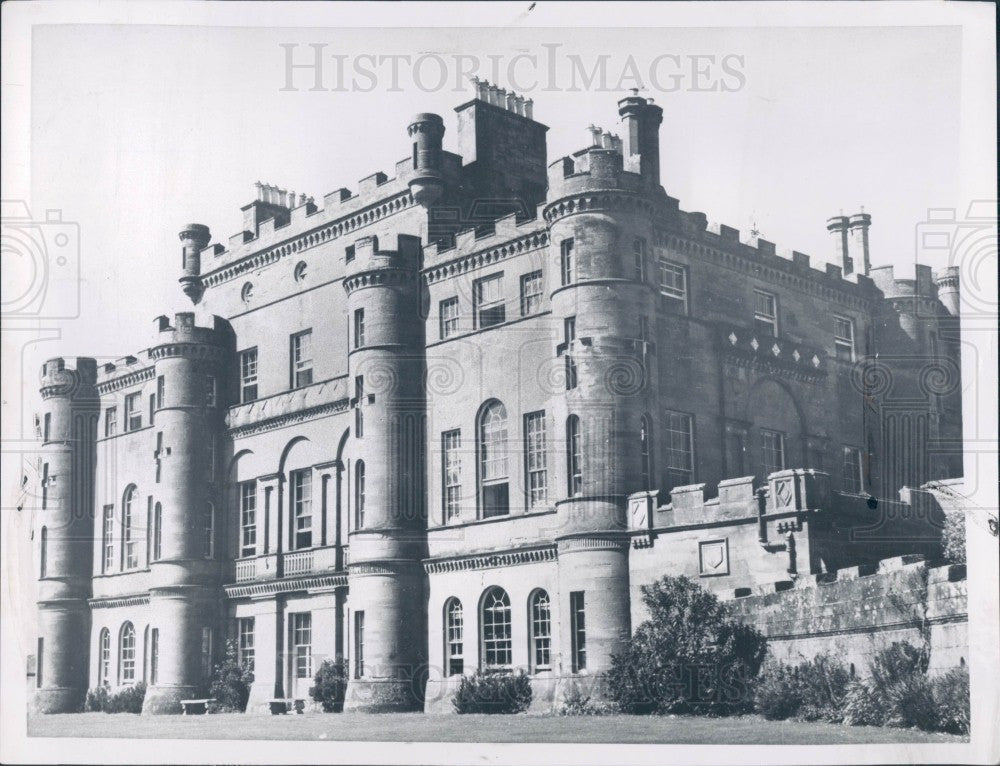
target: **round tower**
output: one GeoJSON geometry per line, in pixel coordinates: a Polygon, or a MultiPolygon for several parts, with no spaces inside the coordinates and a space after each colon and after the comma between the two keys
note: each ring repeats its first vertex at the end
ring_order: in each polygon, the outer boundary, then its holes
{"type": "Polygon", "coordinates": [[[180,232],[179,237],[182,244],[182,275],[179,280],[183,291],[195,305],[200,301],[204,291],[200,276],[200,251],[209,244],[211,235],[208,227],[202,224],[193,223],[188,225],[180,232]]]}
{"type": "Polygon", "coordinates": [[[190,697],[206,685],[206,655],[222,641],[219,589],[222,577],[220,534],[224,526],[219,486],[224,458],[222,415],[226,403],[225,370],[230,345],[228,327],[216,316],[212,327],[196,327],[194,313],[178,313],[172,326],[166,317],[159,317],[159,342],[149,351],[155,367],[160,399],[154,416],[160,476],[155,495],[157,507],[151,532],[150,603],[155,622],[150,626],[158,631],[156,681],[147,688],[143,713],[181,713],[179,700],[190,697]]]}
{"type": "Polygon", "coordinates": [[[91,594],[95,426],[100,404],[96,392],[96,360],[78,358],[74,369],[58,358],[47,361],[43,367],[41,394],[44,403],[38,418],[42,436],[40,478],[34,525],[35,564],[38,581],[38,638],[36,650],[36,686],[32,703],[37,712],[50,713],[78,712],[87,690],[90,622],[88,599],[91,594]]]}
{"type": "Polygon", "coordinates": [[[409,182],[409,186],[416,202],[426,207],[433,205],[442,196],[444,185],[441,171],[442,155],[442,141],[445,130],[442,118],[438,114],[428,113],[421,113],[414,116],[407,129],[408,134],[413,142],[412,149],[414,175],[409,182]]]}
{"type": "MultiPolygon", "coordinates": [[[[652,219],[656,189],[645,175],[627,171],[618,150],[593,148],[577,159],[579,166],[560,161],[550,167],[549,200],[544,212],[550,231],[551,312],[561,335],[557,353],[562,356],[567,386],[551,400],[557,444],[564,446],[554,469],[562,534],[557,540],[560,588],[562,695],[568,687],[604,673],[630,631],[625,505],[628,493],[656,487],[644,486],[644,458],[641,434],[655,419],[658,384],[654,346],[657,295],[650,256],[653,240],[652,219]]],[[[630,103],[628,108],[641,111],[643,105],[630,103]]]]}
{"type": "Polygon", "coordinates": [[[425,511],[423,503],[423,322],[419,320],[419,238],[400,235],[396,251],[381,251],[374,236],[358,240],[344,280],[350,329],[348,366],[355,416],[352,429],[354,462],[350,468],[351,500],[349,590],[352,669],[344,709],[369,711],[420,710],[423,702],[419,672],[426,659],[424,576],[421,560],[425,555],[425,511]]]}

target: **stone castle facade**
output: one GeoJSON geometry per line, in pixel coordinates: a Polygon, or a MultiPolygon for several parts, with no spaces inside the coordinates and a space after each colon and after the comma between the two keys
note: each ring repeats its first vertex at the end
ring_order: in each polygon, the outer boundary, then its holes
{"type": "MultiPolygon", "coordinates": [[[[179,700],[203,695],[208,675],[230,638],[254,673],[249,710],[267,710],[272,700],[307,699],[315,670],[324,658],[347,662],[347,710],[445,710],[462,674],[523,667],[533,677],[536,707],[553,706],[571,685],[597,681],[643,612],[637,589],[665,573],[688,574],[726,598],[808,587],[937,555],[940,513],[930,497],[898,490],[961,474],[957,270],[917,266],[915,280],[870,265],[868,213],[829,219],[837,264],[815,269],[806,254],[777,255],[774,244],[683,210],[663,189],[659,156],[660,106],[633,93],[618,102],[622,137],[591,127],[591,145],[548,164],[545,126],[533,119],[531,102],[479,82],[475,98],[457,107],[457,153],[443,149],[444,120],[421,113],[407,126],[410,148],[391,178],[379,172],[316,202],[265,184],[243,210],[243,227],[223,247],[198,223],[183,228],[180,284],[195,309],[157,320],[153,344],[112,364],[56,359],[45,364],[37,424],[43,445],[34,529],[39,617],[35,706],[46,713],[75,709],[88,688],[147,682],[146,713],[179,712],[179,700]]],[[[944,622],[961,622],[961,605],[944,622]]]]}

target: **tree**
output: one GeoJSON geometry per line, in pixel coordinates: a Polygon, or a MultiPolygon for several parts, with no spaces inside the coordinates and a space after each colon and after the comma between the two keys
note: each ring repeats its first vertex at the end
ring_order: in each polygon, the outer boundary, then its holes
{"type": "Polygon", "coordinates": [[[212,675],[210,690],[210,695],[215,701],[214,707],[220,710],[230,712],[241,712],[245,711],[253,678],[252,672],[239,662],[238,651],[235,641],[230,640],[226,642],[226,650],[223,662],[215,665],[212,675]]]}

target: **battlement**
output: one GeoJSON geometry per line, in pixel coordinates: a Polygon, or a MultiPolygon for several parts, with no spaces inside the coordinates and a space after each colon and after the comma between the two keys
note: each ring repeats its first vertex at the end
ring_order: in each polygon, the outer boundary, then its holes
{"type": "Polygon", "coordinates": [[[85,357],[75,357],[68,363],[65,357],[57,357],[48,360],[42,365],[41,374],[41,387],[43,398],[48,398],[52,396],[74,395],[78,391],[92,387],[96,383],[97,375],[96,359],[85,357]]]}
{"type": "Polygon", "coordinates": [[[535,217],[523,217],[513,213],[496,219],[490,227],[469,228],[458,232],[453,241],[446,245],[432,243],[423,247],[423,260],[425,273],[431,277],[442,275],[439,268],[471,255],[476,254],[476,265],[495,262],[547,243],[547,229],[540,215],[544,205],[539,204],[535,217]]]}
{"type": "MultiPolygon", "coordinates": [[[[921,298],[931,300],[937,300],[937,286],[934,275],[930,266],[915,263],[914,278],[897,278],[893,265],[876,267],[871,270],[871,275],[876,285],[883,293],[887,299],[908,298],[921,298]]],[[[950,267],[955,270],[957,277],[957,267],[950,267]]]]}
{"type": "Polygon", "coordinates": [[[215,345],[219,343],[219,336],[228,329],[228,321],[212,314],[209,325],[198,325],[196,314],[192,312],[179,312],[174,315],[173,322],[165,315],[158,316],[155,320],[157,331],[160,335],[159,342],[207,343],[215,345]],[[170,340],[166,342],[163,336],[166,332],[170,334],[170,340]]]}

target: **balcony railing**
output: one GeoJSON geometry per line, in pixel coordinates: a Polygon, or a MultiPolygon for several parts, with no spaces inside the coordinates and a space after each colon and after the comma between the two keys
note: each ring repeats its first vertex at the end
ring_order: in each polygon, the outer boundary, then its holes
{"type": "Polygon", "coordinates": [[[313,571],[313,566],[314,558],[312,550],[307,550],[285,554],[283,558],[283,575],[288,576],[300,575],[313,571]]]}
{"type": "Polygon", "coordinates": [[[235,578],[237,582],[242,582],[255,579],[257,571],[257,558],[250,558],[248,559],[241,559],[236,561],[235,570],[235,578]]]}
{"type": "Polygon", "coordinates": [[[237,583],[259,580],[272,579],[276,577],[296,577],[315,572],[343,571],[348,566],[348,546],[326,546],[300,551],[295,551],[279,554],[273,553],[238,559],[234,563],[234,578],[237,583]]]}

